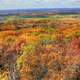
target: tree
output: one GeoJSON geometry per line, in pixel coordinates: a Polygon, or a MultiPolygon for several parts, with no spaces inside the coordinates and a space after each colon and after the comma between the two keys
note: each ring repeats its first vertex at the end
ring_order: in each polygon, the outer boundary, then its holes
{"type": "Polygon", "coordinates": [[[16,64],[17,56],[20,55],[21,51],[21,46],[26,42],[23,38],[22,40],[18,40],[17,42],[12,45],[9,46],[4,52],[1,58],[0,59],[1,62],[0,63],[5,65],[6,63],[8,66],[7,65],[9,72],[9,79],[12,80],[19,80],[20,78],[19,73],[17,69],[16,64]]]}

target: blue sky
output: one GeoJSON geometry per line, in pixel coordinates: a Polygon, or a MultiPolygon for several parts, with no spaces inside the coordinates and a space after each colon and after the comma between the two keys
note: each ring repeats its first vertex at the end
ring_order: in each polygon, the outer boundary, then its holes
{"type": "Polygon", "coordinates": [[[80,0],[0,0],[0,10],[7,9],[26,9],[39,8],[80,8],[80,0]]]}

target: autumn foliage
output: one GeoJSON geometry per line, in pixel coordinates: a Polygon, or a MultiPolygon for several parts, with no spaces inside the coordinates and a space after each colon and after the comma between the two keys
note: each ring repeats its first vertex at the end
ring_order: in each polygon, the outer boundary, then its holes
{"type": "Polygon", "coordinates": [[[14,74],[16,75],[16,80],[80,80],[80,20],[78,19],[69,19],[63,18],[65,19],[55,20],[28,20],[20,21],[15,22],[15,21],[9,23],[3,24],[0,25],[4,27],[2,28],[1,26],[0,31],[1,29],[0,34],[0,80],[6,80],[10,79],[10,75],[13,76],[13,75],[9,74],[13,71],[11,71],[11,67],[14,71],[15,68],[14,74]],[[14,67],[9,66],[9,64],[13,65],[14,67]],[[11,64],[14,63],[15,65],[11,64]]]}

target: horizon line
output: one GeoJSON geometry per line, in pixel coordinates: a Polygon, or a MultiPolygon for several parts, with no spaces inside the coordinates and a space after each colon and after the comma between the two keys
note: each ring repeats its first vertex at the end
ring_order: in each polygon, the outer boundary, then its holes
{"type": "Polygon", "coordinates": [[[60,8],[21,8],[17,9],[19,8],[16,8],[12,9],[14,8],[10,9],[0,9],[0,11],[5,10],[32,10],[45,9],[80,9],[78,6],[78,8],[74,7],[76,8],[71,7],[73,8],[69,7],[71,8],[64,7],[66,8],[58,7],[60,8]]]}

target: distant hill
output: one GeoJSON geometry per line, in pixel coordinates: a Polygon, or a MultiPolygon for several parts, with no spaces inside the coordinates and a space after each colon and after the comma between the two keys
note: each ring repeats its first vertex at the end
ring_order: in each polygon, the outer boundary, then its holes
{"type": "Polygon", "coordinates": [[[2,16],[7,15],[12,15],[26,13],[41,13],[39,12],[47,13],[51,13],[49,12],[54,13],[80,13],[80,8],[58,8],[48,9],[44,8],[46,9],[21,9],[7,10],[0,10],[0,15],[4,15],[2,16]]]}

